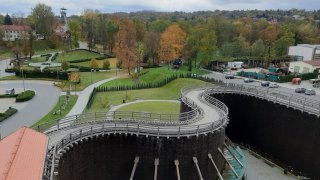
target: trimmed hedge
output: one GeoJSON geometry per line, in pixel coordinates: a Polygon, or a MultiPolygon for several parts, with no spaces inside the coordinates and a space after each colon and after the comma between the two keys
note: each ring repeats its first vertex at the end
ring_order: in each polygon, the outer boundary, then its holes
{"type": "Polygon", "coordinates": [[[16,98],[16,102],[23,102],[27,101],[31,99],[35,96],[35,92],[30,90],[28,90],[19,94],[18,95],[16,98]]]}
{"type": "Polygon", "coordinates": [[[291,75],[279,76],[279,82],[291,82],[293,78],[301,78],[302,80],[306,80],[313,79],[317,78],[318,74],[316,73],[305,73],[307,74],[291,75]]]}
{"type": "MultiPolygon", "coordinates": [[[[56,79],[57,77],[57,72],[55,71],[49,70],[45,68],[42,73],[40,70],[41,69],[29,70],[24,70],[24,77],[27,78],[49,78],[56,79]]],[[[68,80],[68,72],[63,71],[59,71],[59,79],[66,80],[68,80]]],[[[15,75],[18,76],[22,77],[20,70],[16,69],[14,69],[15,75]]]]}
{"type": "Polygon", "coordinates": [[[85,59],[72,60],[68,62],[70,63],[74,63],[85,62],[91,61],[91,59],[89,58],[87,58],[85,59]]]}
{"type": "Polygon", "coordinates": [[[10,117],[18,111],[17,109],[10,107],[9,106],[9,110],[8,108],[4,113],[0,113],[0,122],[1,122],[10,117]]]}
{"type": "Polygon", "coordinates": [[[0,98],[15,98],[19,95],[18,94],[14,94],[10,95],[9,93],[9,95],[5,94],[1,94],[3,95],[0,95],[0,98]]]}

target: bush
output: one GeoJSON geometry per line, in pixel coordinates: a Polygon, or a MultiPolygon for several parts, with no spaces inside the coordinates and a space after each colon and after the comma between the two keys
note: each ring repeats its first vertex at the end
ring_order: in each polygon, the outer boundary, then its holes
{"type": "Polygon", "coordinates": [[[79,59],[77,60],[72,60],[68,62],[70,63],[74,63],[83,62],[87,62],[92,60],[90,59],[79,59]]]}
{"type": "Polygon", "coordinates": [[[35,96],[35,92],[30,90],[28,90],[19,94],[18,95],[16,98],[16,102],[23,102],[27,101],[31,99],[35,96]]]}
{"type": "Polygon", "coordinates": [[[296,78],[301,78],[303,80],[307,80],[317,78],[318,74],[317,76],[317,73],[306,73],[306,74],[290,75],[280,76],[279,78],[279,82],[291,82],[292,79],[298,77],[296,78]]]}
{"type": "Polygon", "coordinates": [[[110,62],[107,60],[106,59],[103,63],[103,68],[105,69],[109,69],[110,67],[110,62]]]}
{"type": "Polygon", "coordinates": [[[3,113],[0,113],[0,122],[1,122],[6,119],[10,117],[18,111],[17,109],[9,107],[10,108],[3,113]]]}
{"type": "Polygon", "coordinates": [[[14,94],[10,95],[9,93],[9,95],[5,94],[2,94],[1,96],[0,94],[0,98],[13,98],[18,96],[18,94],[14,94]]]}

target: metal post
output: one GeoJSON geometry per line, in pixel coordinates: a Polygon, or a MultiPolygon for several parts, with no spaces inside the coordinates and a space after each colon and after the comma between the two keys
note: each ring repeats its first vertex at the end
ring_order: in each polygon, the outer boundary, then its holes
{"type": "Polygon", "coordinates": [[[25,86],[24,77],[23,68],[21,68],[22,77],[23,83],[23,87],[25,93],[25,86]]]}
{"type": "Polygon", "coordinates": [[[137,157],[139,156],[135,157],[134,161],[134,165],[131,173],[130,180],[133,180],[134,175],[139,161],[139,157],[137,157]]]}
{"type": "Polygon", "coordinates": [[[154,164],[155,166],[154,176],[154,180],[157,180],[158,169],[159,163],[159,158],[155,158],[154,164]]]}
{"type": "Polygon", "coordinates": [[[218,174],[220,180],[223,180],[223,178],[221,174],[214,161],[213,160],[212,156],[209,152],[208,156],[212,163],[214,167],[218,174]]]}
{"type": "Polygon", "coordinates": [[[197,170],[200,180],[203,180],[202,174],[200,168],[198,164],[198,161],[196,157],[193,157],[193,161],[197,169],[197,170]]]}
{"type": "Polygon", "coordinates": [[[180,177],[179,165],[179,161],[178,160],[174,160],[174,163],[176,167],[177,176],[177,180],[178,180],[182,179],[180,177]]]}

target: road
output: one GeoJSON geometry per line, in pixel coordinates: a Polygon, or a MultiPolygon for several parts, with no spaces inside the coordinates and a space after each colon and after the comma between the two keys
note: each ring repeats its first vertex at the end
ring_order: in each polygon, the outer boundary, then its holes
{"type": "MultiPolygon", "coordinates": [[[[320,90],[318,89],[312,88],[312,86],[308,81],[304,81],[299,85],[293,85],[290,83],[278,83],[280,87],[279,88],[275,88],[272,90],[278,90],[284,92],[286,92],[292,94],[296,94],[296,96],[300,96],[306,98],[311,98],[315,100],[319,100],[320,102],[320,90]],[[317,95],[309,96],[311,95],[306,95],[302,93],[299,94],[294,91],[296,87],[303,87],[313,89],[316,91],[317,95]]],[[[250,83],[244,83],[243,77],[239,77],[235,76],[235,79],[225,79],[225,74],[217,72],[210,71],[208,74],[204,75],[206,77],[214,78],[218,80],[222,80],[223,82],[228,83],[244,84],[249,85],[262,87],[261,85],[261,81],[259,80],[255,80],[254,82],[250,83]]],[[[267,88],[269,87],[264,87],[267,88]]]]}
{"type": "Polygon", "coordinates": [[[11,73],[6,73],[5,70],[9,65],[10,61],[10,59],[5,59],[7,60],[0,60],[0,78],[8,76],[15,75],[11,73]]]}
{"type": "MultiPolygon", "coordinates": [[[[0,123],[1,127],[1,136],[4,137],[19,128],[23,126],[30,126],[47,114],[55,106],[58,101],[61,91],[60,89],[52,85],[52,82],[44,81],[25,81],[25,88],[27,89],[34,90],[36,93],[35,97],[31,100],[20,110],[16,114],[11,117],[0,123]]],[[[23,88],[22,81],[0,81],[0,87],[2,90],[8,88],[12,88],[19,89],[23,88]]],[[[1,95],[4,92],[0,92],[1,95]]]]}

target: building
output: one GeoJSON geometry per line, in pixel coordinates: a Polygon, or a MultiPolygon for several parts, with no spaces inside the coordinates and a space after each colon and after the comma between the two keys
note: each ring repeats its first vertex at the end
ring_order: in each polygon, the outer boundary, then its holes
{"type": "Polygon", "coordinates": [[[318,60],[320,60],[320,44],[310,45],[312,44],[299,44],[296,46],[290,46],[289,49],[288,55],[294,58],[295,60],[300,61],[318,60]]]}
{"type": "Polygon", "coordinates": [[[15,39],[19,39],[23,37],[24,36],[29,36],[29,32],[32,30],[30,26],[20,25],[0,25],[0,31],[4,32],[3,33],[3,38],[1,38],[5,41],[14,41],[15,39]]]}
{"type": "Polygon", "coordinates": [[[315,69],[320,69],[320,60],[313,60],[311,61],[299,61],[291,62],[289,66],[289,71],[293,73],[298,73],[302,74],[309,73],[313,73],[315,69]]]}
{"type": "Polygon", "coordinates": [[[44,161],[45,163],[48,143],[48,136],[44,134],[38,132],[26,127],[22,127],[16,131],[6,137],[0,141],[0,180],[22,180],[20,179],[28,180],[41,180],[43,175],[44,161]]]}

